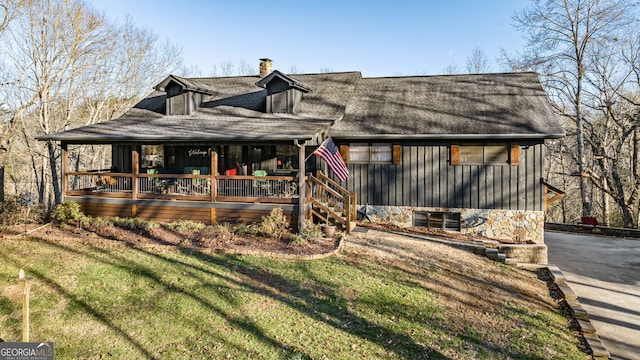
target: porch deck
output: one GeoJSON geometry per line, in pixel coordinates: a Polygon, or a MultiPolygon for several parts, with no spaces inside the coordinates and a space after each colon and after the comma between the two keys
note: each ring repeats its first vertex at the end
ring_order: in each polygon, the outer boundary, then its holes
{"type": "Polygon", "coordinates": [[[275,207],[281,208],[293,227],[297,229],[302,216],[310,219],[314,216],[326,223],[340,223],[349,233],[355,225],[355,194],[348,191],[319,172],[317,178],[310,175],[301,179],[291,176],[248,176],[173,174],[139,174],[96,171],[65,172],[63,179],[64,198],[79,203],[85,214],[106,217],[135,217],[163,222],[170,222],[178,220],[190,220],[211,224],[228,222],[237,223],[257,223],[275,207]],[[308,189],[304,193],[301,186],[308,189]]]}

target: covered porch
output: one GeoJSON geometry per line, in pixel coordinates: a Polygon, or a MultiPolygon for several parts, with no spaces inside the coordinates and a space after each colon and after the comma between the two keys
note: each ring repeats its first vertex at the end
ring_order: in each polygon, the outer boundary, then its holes
{"type": "Polygon", "coordinates": [[[91,216],[114,217],[132,217],[163,222],[190,220],[208,224],[223,223],[257,223],[275,207],[281,208],[293,229],[302,229],[304,219],[319,218],[319,205],[332,203],[331,214],[327,211],[322,213],[321,221],[339,223],[349,232],[355,225],[355,196],[320,173],[317,177],[306,173],[305,158],[307,154],[304,143],[278,144],[234,144],[240,149],[261,153],[265,156],[248,156],[241,151],[237,156],[250,160],[249,165],[233,161],[229,166],[229,145],[213,144],[209,146],[184,144],[163,144],[163,147],[171,147],[186,150],[172,151],[174,166],[168,160],[158,144],[154,144],[156,155],[148,155],[144,144],[102,144],[113,161],[102,169],[84,169],[78,154],[78,147],[83,145],[62,142],[62,191],[63,199],[78,202],[84,213],[91,216]],[[285,148],[285,153],[254,151],[261,147],[285,148]],[[187,157],[197,152],[197,159],[187,157]]]}

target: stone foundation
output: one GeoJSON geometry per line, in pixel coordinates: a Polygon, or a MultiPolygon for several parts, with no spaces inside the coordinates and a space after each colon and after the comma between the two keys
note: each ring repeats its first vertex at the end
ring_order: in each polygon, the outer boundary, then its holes
{"type": "Polygon", "coordinates": [[[375,223],[392,224],[402,227],[413,227],[413,211],[436,212],[447,212],[460,213],[461,221],[461,234],[476,235],[499,240],[521,244],[532,243],[544,244],[544,211],[486,209],[446,208],[389,206],[376,206],[368,205],[368,217],[375,223]]]}

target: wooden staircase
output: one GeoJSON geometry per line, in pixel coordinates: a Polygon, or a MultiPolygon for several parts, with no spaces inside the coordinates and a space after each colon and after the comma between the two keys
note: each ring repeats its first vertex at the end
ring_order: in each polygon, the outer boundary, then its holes
{"type": "Polygon", "coordinates": [[[311,204],[311,218],[315,218],[327,224],[331,224],[340,225],[349,235],[356,226],[357,209],[356,206],[356,192],[350,192],[339,184],[329,178],[321,171],[317,171],[316,176],[311,175],[307,176],[307,203],[311,204]]]}

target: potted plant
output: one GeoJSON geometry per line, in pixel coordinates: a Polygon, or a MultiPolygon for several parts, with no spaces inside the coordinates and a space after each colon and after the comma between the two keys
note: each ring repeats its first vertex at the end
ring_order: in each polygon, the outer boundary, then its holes
{"type": "Polygon", "coordinates": [[[328,223],[324,225],[324,229],[325,235],[327,238],[333,238],[335,234],[336,228],[337,227],[333,224],[328,223]]]}

